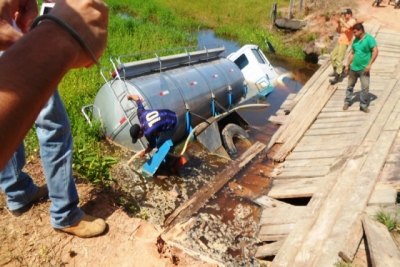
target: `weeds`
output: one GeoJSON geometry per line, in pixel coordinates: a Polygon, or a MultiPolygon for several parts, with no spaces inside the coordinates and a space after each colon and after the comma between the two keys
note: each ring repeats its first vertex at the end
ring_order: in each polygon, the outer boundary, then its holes
{"type": "Polygon", "coordinates": [[[337,267],[353,267],[354,265],[350,263],[347,263],[343,261],[339,261],[337,262],[336,262],[334,266],[337,267]]]}
{"type": "Polygon", "coordinates": [[[388,213],[383,211],[379,211],[375,216],[376,220],[385,225],[389,231],[397,230],[398,224],[397,220],[388,213]]]}
{"type": "Polygon", "coordinates": [[[75,153],[73,167],[79,174],[85,176],[91,182],[95,184],[100,184],[106,186],[110,184],[113,180],[110,174],[110,167],[118,162],[114,157],[106,156],[102,156],[100,152],[92,151],[84,146],[83,148],[78,149],[75,153]]]}

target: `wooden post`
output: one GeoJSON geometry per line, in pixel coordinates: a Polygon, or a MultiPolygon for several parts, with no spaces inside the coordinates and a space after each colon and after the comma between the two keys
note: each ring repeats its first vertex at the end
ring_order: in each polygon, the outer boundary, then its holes
{"type": "Polygon", "coordinates": [[[289,9],[288,19],[292,19],[293,17],[293,11],[294,1],[296,0],[290,0],[289,9]]]}
{"type": "Polygon", "coordinates": [[[277,4],[275,3],[273,3],[271,11],[271,24],[270,29],[271,29],[275,26],[275,22],[277,15],[277,4]]]}
{"type": "Polygon", "coordinates": [[[299,3],[299,11],[302,12],[304,7],[304,3],[305,1],[304,0],[300,0],[299,3]]]}

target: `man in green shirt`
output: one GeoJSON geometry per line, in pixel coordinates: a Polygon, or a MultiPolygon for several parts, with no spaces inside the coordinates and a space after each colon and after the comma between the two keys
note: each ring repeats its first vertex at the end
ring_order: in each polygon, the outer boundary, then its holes
{"type": "Polygon", "coordinates": [[[362,24],[357,22],[353,27],[353,31],[355,38],[352,45],[352,49],[349,55],[348,61],[345,69],[346,73],[349,73],[348,81],[348,85],[344,102],[343,110],[347,110],[350,105],[351,105],[353,96],[353,90],[358,78],[360,78],[361,85],[360,100],[360,110],[366,113],[370,112],[368,108],[370,101],[369,91],[370,75],[370,70],[373,63],[378,55],[378,50],[376,40],[370,34],[366,33],[362,24]]]}

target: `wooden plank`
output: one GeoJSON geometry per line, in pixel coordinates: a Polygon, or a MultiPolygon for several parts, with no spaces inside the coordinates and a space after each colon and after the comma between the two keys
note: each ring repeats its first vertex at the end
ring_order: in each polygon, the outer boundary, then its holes
{"type": "Polygon", "coordinates": [[[277,254],[284,241],[285,240],[278,240],[278,241],[262,245],[263,246],[258,247],[255,256],[256,258],[261,259],[266,257],[273,256],[277,254]]]}
{"type": "Polygon", "coordinates": [[[286,158],[288,159],[295,160],[308,159],[308,160],[312,159],[331,158],[335,158],[342,155],[344,148],[342,149],[329,150],[313,151],[294,151],[286,158]]]}
{"type": "Polygon", "coordinates": [[[263,195],[256,199],[252,200],[254,202],[259,205],[263,208],[265,209],[268,208],[277,208],[285,207],[289,207],[293,206],[285,202],[277,200],[268,196],[263,195]]]}
{"type": "Polygon", "coordinates": [[[310,151],[314,151],[316,153],[326,150],[327,151],[331,150],[336,151],[341,150],[347,147],[352,144],[352,140],[350,139],[346,139],[348,140],[341,140],[336,143],[330,142],[325,142],[321,140],[317,140],[315,141],[320,141],[312,144],[302,143],[297,146],[293,151],[294,152],[310,151]]]}
{"type": "Polygon", "coordinates": [[[301,145],[319,145],[324,148],[326,147],[324,146],[328,147],[329,143],[332,143],[332,140],[335,140],[335,143],[345,143],[345,144],[349,143],[349,139],[353,139],[351,138],[355,135],[350,133],[348,134],[333,134],[329,136],[325,135],[319,136],[318,137],[312,136],[304,136],[301,140],[301,145]]]}
{"type": "Polygon", "coordinates": [[[370,198],[369,197],[368,205],[375,205],[384,206],[393,205],[396,203],[397,195],[397,191],[392,185],[388,184],[378,183],[375,187],[373,192],[370,198]]]}
{"type": "Polygon", "coordinates": [[[284,124],[286,120],[287,116],[285,115],[275,116],[273,115],[268,118],[268,120],[269,122],[280,125],[284,124]]]}
{"type": "Polygon", "coordinates": [[[381,173],[380,181],[386,183],[399,187],[400,185],[400,179],[399,175],[400,171],[400,165],[398,162],[394,163],[387,163],[387,161],[381,173]]]}
{"type": "Polygon", "coordinates": [[[207,183],[207,184],[194,193],[192,197],[184,203],[171,214],[165,221],[166,228],[167,229],[163,232],[171,230],[174,225],[182,221],[189,219],[191,215],[199,210],[209,199],[212,196],[217,192],[232,178],[242,169],[253,159],[261,153],[264,152],[265,154],[265,145],[260,143],[261,142],[256,142],[236,160],[231,163],[221,172],[212,179],[212,182],[207,183]]]}
{"type": "Polygon", "coordinates": [[[290,224],[296,223],[302,216],[305,212],[307,208],[306,206],[294,206],[292,205],[288,207],[281,207],[269,208],[263,209],[261,216],[259,225],[290,224]]]}
{"type": "MultiPolygon", "coordinates": [[[[390,132],[383,132],[378,140],[369,152],[365,162],[359,174],[355,176],[348,176],[344,179],[355,179],[356,183],[351,186],[351,192],[344,198],[345,200],[340,207],[340,211],[335,218],[331,217],[335,222],[329,234],[329,238],[325,240],[324,244],[328,249],[318,253],[314,258],[315,266],[326,266],[335,264],[339,251],[346,245],[345,243],[349,236],[351,235],[352,229],[348,228],[349,225],[354,225],[358,217],[366,207],[369,197],[372,192],[385,161],[385,156],[389,151],[392,143],[396,134],[394,131],[390,132]]],[[[343,192],[337,192],[340,197],[344,197],[343,192]]],[[[304,253],[306,251],[300,251],[300,253],[304,253]]]]}
{"type": "Polygon", "coordinates": [[[365,119],[368,115],[364,113],[354,110],[352,110],[344,112],[343,110],[340,110],[336,112],[322,113],[320,113],[317,118],[319,121],[319,119],[328,118],[351,118],[360,120],[365,119]]]}
{"type": "MultiPolygon", "coordinates": [[[[395,106],[398,102],[400,98],[400,83],[396,83],[393,88],[394,88],[388,98],[388,101],[386,101],[381,110],[377,116],[375,122],[374,121],[374,126],[369,132],[366,137],[366,141],[376,141],[381,133],[381,132],[387,121],[393,111],[395,106]]],[[[392,125],[393,123],[391,121],[390,126],[390,127],[394,127],[392,125]]],[[[395,125],[394,128],[398,128],[399,127],[395,125]]]]}
{"type": "Polygon", "coordinates": [[[363,235],[363,231],[361,219],[362,218],[355,220],[354,225],[350,226],[352,230],[351,234],[349,235],[340,251],[339,252],[338,256],[344,260],[344,261],[348,263],[352,263],[362,240],[363,235]]]}
{"type": "Polygon", "coordinates": [[[341,121],[327,122],[320,120],[322,121],[317,120],[312,126],[309,131],[311,130],[320,129],[343,128],[351,127],[353,128],[362,125],[362,122],[357,120],[347,121],[341,121]]]}
{"type": "Polygon", "coordinates": [[[268,196],[274,198],[282,199],[289,198],[310,197],[317,191],[319,186],[323,181],[325,179],[315,178],[305,178],[303,179],[290,179],[274,180],[271,190],[268,192],[268,196]]]}
{"type": "Polygon", "coordinates": [[[320,93],[318,89],[320,88],[323,83],[327,81],[327,76],[330,71],[328,67],[330,66],[329,62],[325,62],[307,83],[303,87],[298,93],[293,101],[298,102],[298,103],[293,110],[289,115],[289,119],[287,119],[285,124],[281,126],[271,139],[268,145],[268,148],[272,147],[276,143],[282,143],[282,139],[287,138],[287,129],[293,127],[291,121],[291,117],[296,117],[296,114],[304,114],[303,110],[307,110],[305,103],[310,102],[304,100],[299,102],[300,99],[314,97],[315,93],[320,93]]]}
{"type": "Polygon", "coordinates": [[[294,224],[283,224],[279,225],[265,225],[261,226],[259,233],[258,232],[257,238],[261,240],[262,241],[273,241],[280,240],[286,237],[291,231],[294,227],[294,224]]]}
{"type": "MultiPolygon", "coordinates": [[[[287,158],[283,164],[285,168],[295,167],[310,166],[331,166],[332,164],[335,160],[334,158],[327,158],[307,159],[301,159],[295,160],[297,159],[291,159],[287,158]]],[[[400,158],[400,153],[399,156],[400,158]]]]}
{"type": "Polygon", "coordinates": [[[400,266],[400,252],[387,229],[384,225],[373,220],[365,216],[362,221],[370,254],[371,263],[373,267],[400,266]]]}
{"type": "Polygon", "coordinates": [[[314,168],[298,168],[293,170],[289,170],[283,169],[280,173],[275,176],[272,176],[273,178],[278,179],[285,179],[304,178],[308,178],[325,176],[329,171],[329,166],[324,167],[314,166],[312,167],[314,168]]]}
{"type": "MultiPolygon", "coordinates": [[[[303,218],[298,221],[295,227],[285,241],[272,263],[272,267],[295,266],[293,262],[303,242],[307,240],[309,231],[316,222],[316,217],[322,205],[326,203],[325,199],[337,182],[338,176],[342,174],[342,170],[347,166],[346,160],[342,161],[337,161],[334,165],[331,172],[328,176],[324,177],[324,181],[318,191],[316,191],[308,205],[307,213],[304,214],[303,218]]],[[[344,157],[352,155],[354,151],[350,150],[344,156],[344,157]]],[[[358,164],[361,164],[362,157],[357,159],[358,164]]],[[[355,164],[350,165],[356,169],[355,164]]]]}
{"type": "Polygon", "coordinates": [[[305,136],[317,136],[326,135],[345,134],[352,134],[358,131],[358,127],[356,126],[353,126],[349,127],[337,127],[327,128],[313,129],[309,129],[305,134],[305,136]]]}
{"type": "MultiPolygon", "coordinates": [[[[332,117],[322,118],[318,118],[313,125],[316,125],[328,123],[337,123],[356,122],[361,122],[363,121],[363,117],[359,116],[356,114],[355,116],[341,117],[332,117]]],[[[340,104],[343,105],[343,104],[344,103],[340,104]]]]}
{"type": "MultiPolygon", "coordinates": [[[[329,81],[325,81],[320,88],[326,88],[325,90],[321,90],[315,94],[315,97],[310,99],[306,110],[302,111],[303,113],[302,117],[297,120],[292,120],[291,123],[297,122],[293,126],[289,128],[290,136],[287,140],[283,139],[284,142],[282,146],[274,153],[273,158],[276,161],[282,161],[295,146],[300,140],[304,133],[310,126],[317,116],[319,112],[326,103],[337,87],[333,86],[328,86],[329,81]],[[323,95],[320,94],[323,93],[323,95]]],[[[300,104],[299,103],[295,108],[300,104]]],[[[293,113],[292,112],[289,116],[293,113]]]]}

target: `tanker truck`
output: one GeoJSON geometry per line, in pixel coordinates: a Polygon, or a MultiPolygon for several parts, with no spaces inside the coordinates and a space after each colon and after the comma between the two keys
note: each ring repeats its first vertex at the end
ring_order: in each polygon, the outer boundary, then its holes
{"type": "Polygon", "coordinates": [[[211,152],[226,156],[232,155],[236,152],[232,139],[232,135],[241,138],[248,138],[245,128],[249,125],[236,111],[242,102],[253,97],[265,96],[273,90],[273,82],[277,76],[276,72],[257,45],[246,45],[226,58],[221,56],[224,48],[215,48],[181,53],[169,56],[156,57],[139,61],[125,62],[125,56],[110,59],[113,66],[112,79],[107,79],[102,71],[102,76],[106,81],[97,94],[93,105],[84,106],[81,110],[90,124],[92,119],[99,120],[108,139],[119,145],[136,152],[145,148],[147,144],[145,137],[140,138],[137,143],[132,143],[129,128],[138,122],[136,103],[128,100],[127,95],[139,95],[146,109],[169,109],[177,113],[178,125],[173,136],[159,136],[165,139],[164,144],[157,150],[143,167],[143,172],[148,175],[153,175],[171,147],[189,136],[194,136],[211,152]]]}

